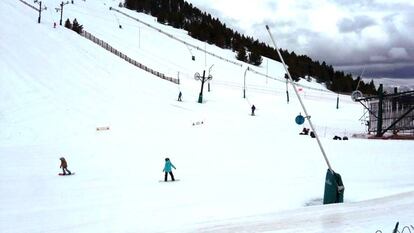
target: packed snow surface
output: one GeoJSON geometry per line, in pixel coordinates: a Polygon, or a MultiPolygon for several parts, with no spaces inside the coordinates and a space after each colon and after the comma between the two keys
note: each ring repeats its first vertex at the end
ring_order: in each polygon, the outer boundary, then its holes
{"type": "Polygon", "coordinates": [[[309,127],[308,122],[298,126],[293,119],[303,111],[289,86],[290,100],[287,104],[283,68],[280,63],[265,58],[261,66],[252,68],[268,77],[245,71],[248,65],[238,66],[188,46],[138,22],[108,9],[113,7],[193,45],[238,63],[233,52],[192,39],[185,31],[159,24],[153,17],[118,7],[119,1],[78,1],[64,6],[64,18],[77,19],[84,29],[141,63],[168,76],[180,79],[180,85],[161,79],[133,66],[88,40],[61,26],[53,27],[54,22],[59,23],[60,12],[54,10],[60,6],[56,1],[44,0],[41,25],[37,23],[38,13],[20,1],[4,0],[0,2],[0,159],[0,233],[107,232],[125,233],[142,232],[374,232],[379,229],[389,233],[397,221],[402,225],[414,225],[414,143],[410,141],[387,141],[352,138],[353,134],[365,134],[364,109],[360,104],[352,102],[349,96],[339,95],[339,109],[335,108],[338,95],[330,92],[320,84],[301,80],[299,90],[334,170],[342,175],[345,186],[345,204],[321,205],[327,167],[315,139],[299,134],[303,127],[309,127]],[[161,183],[165,156],[178,168],[173,171],[179,182],[161,183]],[[203,104],[197,103],[201,82],[193,79],[196,72],[202,75],[203,71],[213,76],[209,87],[204,85],[203,104]],[[59,159],[62,155],[68,162],[69,170],[77,173],[73,176],[59,177],[59,159]],[[334,135],[350,137],[348,141],[333,141],[334,135]],[[256,106],[256,116],[249,115],[252,103],[256,106]],[[183,94],[183,102],[176,101],[180,90],[183,94]],[[243,99],[244,82],[247,95],[243,99]],[[99,132],[98,127],[110,127],[99,132]]]}

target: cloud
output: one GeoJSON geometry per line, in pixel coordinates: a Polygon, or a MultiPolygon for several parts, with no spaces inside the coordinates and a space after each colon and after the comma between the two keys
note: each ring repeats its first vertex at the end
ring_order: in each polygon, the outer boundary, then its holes
{"type": "Polygon", "coordinates": [[[402,60],[408,60],[409,58],[409,56],[405,48],[391,48],[388,53],[388,54],[391,59],[402,60]]]}
{"type": "Polygon", "coordinates": [[[388,59],[387,58],[386,56],[378,55],[374,55],[369,57],[369,61],[373,63],[384,62],[388,59]]]}
{"type": "Polygon", "coordinates": [[[339,31],[343,33],[354,32],[360,33],[358,32],[360,32],[367,27],[377,24],[373,18],[366,16],[357,16],[353,19],[345,18],[341,20],[337,23],[339,31]]]}
{"type": "Polygon", "coordinates": [[[214,9],[212,16],[220,18],[228,26],[246,35],[251,36],[271,45],[269,36],[264,26],[269,25],[279,47],[293,51],[298,54],[305,54],[318,61],[325,61],[333,66],[343,68],[345,72],[352,71],[351,67],[370,67],[370,69],[379,69],[375,74],[395,77],[399,75],[414,78],[414,63],[414,41],[412,37],[414,33],[414,17],[412,17],[414,10],[414,0],[362,0],[358,1],[350,0],[304,0],[298,1],[266,0],[253,2],[245,0],[189,0],[195,5],[204,9],[214,9]]]}

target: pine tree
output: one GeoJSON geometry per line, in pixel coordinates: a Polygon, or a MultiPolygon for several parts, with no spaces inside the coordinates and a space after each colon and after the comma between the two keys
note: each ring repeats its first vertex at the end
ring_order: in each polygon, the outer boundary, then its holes
{"type": "Polygon", "coordinates": [[[241,47],[237,52],[236,58],[241,61],[247,62],[247,56],[246,51],[244,47],[241,47]]]}
{"type": "Polygon", "coordinates": [[[248,58],[249,63],[254,65],[257,66],[261,65],[261,64],[263,60],[261,55],[254,49],[250,52],[249,56],[249,60],[248,58]]]}
{"type": "Polygon", "coordinates": [[[64,26],[69,29],[72,29],[72,25],[69,19],[69,17],[65,22],[64,26]]]}
{"type": "Polygon", "coordinates": [[[76,18],[75,18],[72,25],[72,30],[78,33],[79,34],[81,34],[83,30],[83,25],[80,25],[77,20],[76,18]]]}

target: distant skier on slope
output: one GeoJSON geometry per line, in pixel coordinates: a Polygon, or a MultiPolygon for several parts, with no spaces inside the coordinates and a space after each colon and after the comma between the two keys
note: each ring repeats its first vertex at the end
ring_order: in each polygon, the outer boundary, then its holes
{"type": "Polygon", "coordinates": [[[256,108],[255,105],[252,105],[251,110],[251,115],[254,116],[255,116],[255,112],[256,108]]]}
{"type": "Polygon", "coordinates": [[[181,103],[182,99],[182,92],[180,90],[178,97],[178,101],[180,101],[181,103]]]}
{"type": "Polygon", "coordinates": [[[165,171],[165,174],[164,181],[167,182],[168,174],[169,173],[171,177],[172,181],[175,181],[174,176],[172,172],[172,168],[176,169],[176,168],[171,162],[169,158],[165,158],[165,165],[163,171],[164,173],[165,171]]]}
{"type": "Polygon", "coordinates": [[[70,176],[71,174],[71,173],[67,168],[67,163],[64,157],[61,157],[60,159],[61,163],[60,168],[62,168],[63,173],[61,174],[66,175],[66,173],[67,171],[70,176]]]}

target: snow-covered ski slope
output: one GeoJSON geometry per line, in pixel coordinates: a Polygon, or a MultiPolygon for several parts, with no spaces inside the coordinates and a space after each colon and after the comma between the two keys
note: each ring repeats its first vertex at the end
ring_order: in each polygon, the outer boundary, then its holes
{"type": "MultiPolygon", "coordinates": [[[[180,76],[180,85],[160,79],[131,65],[88,40],[62,27],[53,28],[53,22],[59,22],[59,13],[53,9],[60,4],[50,0],[42,1],[49,9],[42,12],[42,23],[37,25],[37,12],[18,1],[4,0],[0,2],[0,157],[0,233],[46,232],[115,232],[119,233],[142,232],[374,232],[379,229],[389,233],[397,220],[402,225],[414,224],[414,194],[413,143],[409,141],[381,141],[351,138],[352,134],[365,132],[359,119],[365,113],[360,105],[352,102],[348,96],[340,96],[339,110],[335,108],[337,94],[306,88],[302,89],[301,94],[316,126],[333,168],[342,175],[346,190],[344,204],[325,206],[320,205],[327,168],[315,140],[298,134],[303,126],[295,125],[294,118],[302,111],[290,88],[290,104],[286,103],[285,83],[248,72],[246,76],[246,99],[242,99],[245,65],[237,66],[188,47],[133,20],[109,10],[109,6],[118,7],[118,1],[78,1],[64,6],[64,19],[76,17],[86,30],[145,65],[173,77],[180,76]],[[203,105],[197,103],[201,82],[193,79],[194,73],[209,69],[213,77],[210,93],[205,84],[203,105]],[[181,182],[160,184],[165,157],[169,157],[177,169],[173,173],[181,182]],[[60,156],[67,158],[69,168],[76,176],[58,177],[60,156]],[[334,135],[351,137],[349,141],[332,141],[334,135]],[[257,107],[255,118],[249,115],[251,103],[257,107]],[[183,102],[176,101],[180,89],[183,94],[183,102]],[[108,131],[97,131],[96,127],[110,127],[108,131]]],[[[155,18],[124,9],[120,10],[190,43],[234,61],[234,53],[192,39],[183,31],[155,23],[155,18]]],[[[262,66],[253,69],[276,78],[283,78],[283,69],[279,63],[265,59],[262,66]]],[[[302,85],[318,89],[325,89],[317,83],[301,81],[302,85]]]]}

